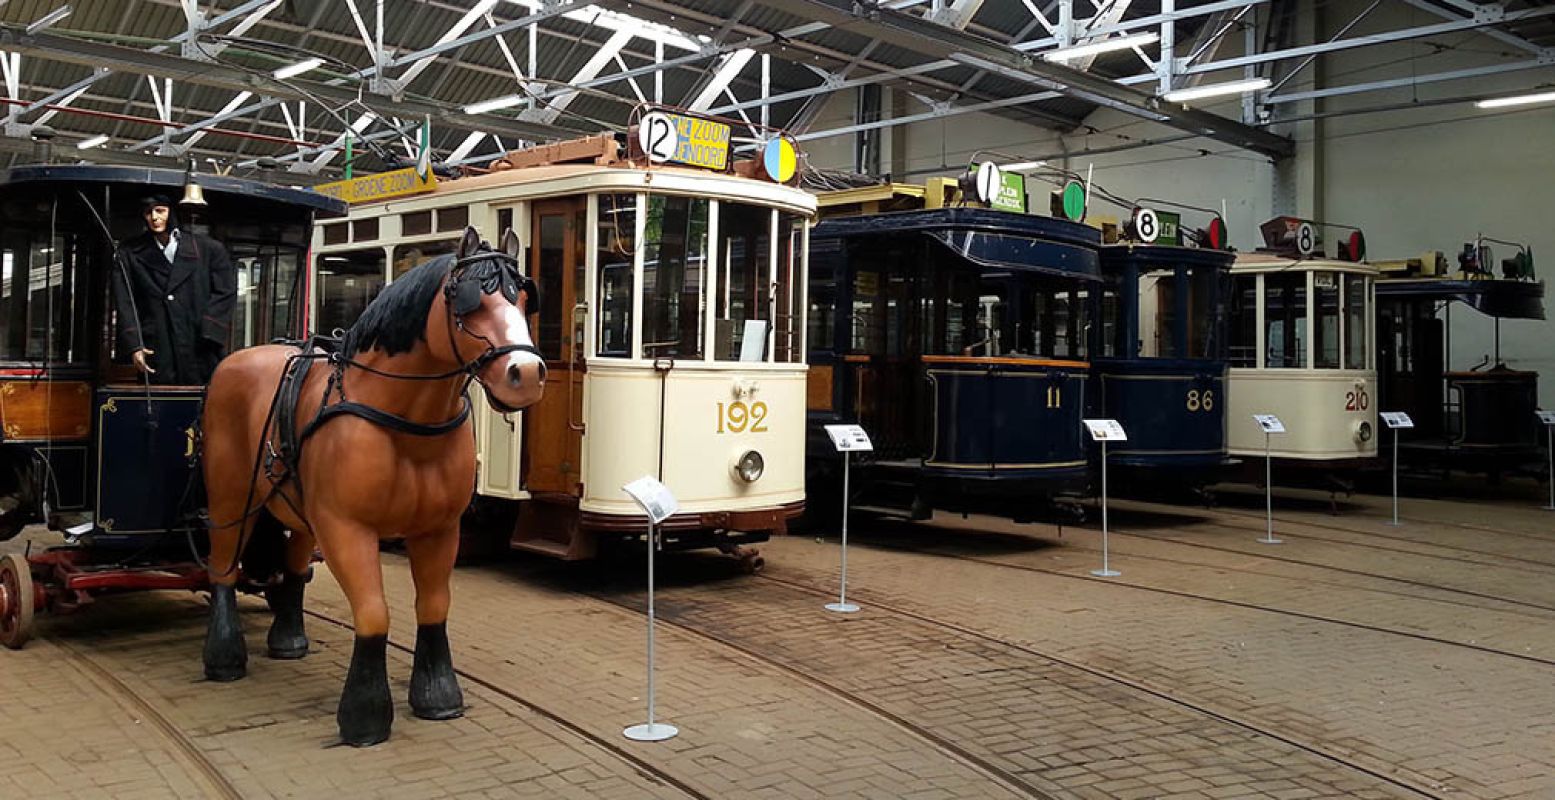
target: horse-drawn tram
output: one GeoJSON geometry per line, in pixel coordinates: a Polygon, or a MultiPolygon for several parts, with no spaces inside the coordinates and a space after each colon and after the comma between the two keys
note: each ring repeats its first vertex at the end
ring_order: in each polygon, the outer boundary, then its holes
{"type": "Polygon", "coordinates": [[[854,471],[861,507],[923,520],[934,508],[1002,514],[1019,520],[1045,515],[1059,496],[1084,491],[1088,484],[1088,451],[1081,425],[1090,370],[1088,355],[1090,297],[1100,283],[1098,229],[1070,220],[966,205],[955,182],[941,179],[924,186],[888,185],[841,190],[820,196],[824,219],[812,234],[810,299],[812,306],[810,417],[813,429],[810,468],[814,488],[840,484],[841,463],[820,442],[822,423],[854,421],[868,429],[876,448],[854,471]]]}
{"type": "MultiPolygon", "coordinates": [[[[124,250],[115,244],[145,231],[142,199],[155,194],[177,197],[186,192],[187,175],[181,171],[99,166],[24,166],[0,174],[0,540],[14,538],[26,524],[41,522],[67,535],[67,545],[0,559],[0,643],[17,648],[27,640],[35,611],[75,608],[99,594],[130,590],[204,588],[209,580],[198,560],[206,542],[197,481],[197,420],[203,389],[197,385],[150,385],[114,340],[127,324],[161,324],[172,317],[195,270],[184,254],[206,240],[187,235],[167,277],[167,308],[113,312],[113,283],[127,281],[124,250]]],[[[227,351],[302,332],[304,263],[315,216],[343,216],[345,204],[319,194],[229,177],[199,175],[204,204],[179,206],[183,233],[209,237],[225,245],[237,282],[222,292],[231,304],[230,327],[201,328],[199,336],[224,338],[227,351]]],[[[250,559],[276,556],[267,566],[249,561],[247,579],[262,582],[280,565],[274,547],[254,547],[250,559]]],[[[152,363],[170,370],[174,354],[163,352],[152,363]]],[[[199,203],[199,191],[184,196],[199,203]]]]}
{"type": "Polygon", "coordinates": [[[478,495],[465,533],[499,519],[510,546],[571,559],[588,559],[613,540],[634,540],[645,534],[643,518],[621,487],[642,475],[657,475],[680,501],[680,511],[661,525],[665,548],[717,547],[759,567],[757,556],[739,545],[765,540],[803,511],[806,368],[805,283],[808,229],[816,208],[814,197],[793,186],[795,150],[787,137],[770,138],[757,161],[735,161],[728,124],[657,111],[646,115],[638,129],[654,135],[626,151],[609,135],[516,151],[493,163],[491,172],[442,181],[420,196],[353,205],[348,220],[318,227],[312,263],[317,331],[349,326],[378,291],[430,257],[452,251],[463,226],[518,232],[527,270],[540,286],[536,342],[543,351],[550,384],[538,404],[517,416],[482,406],[477,410],[478,495]],[[666,147],[665,130],[702,141],[697,147],[666,147]]]}

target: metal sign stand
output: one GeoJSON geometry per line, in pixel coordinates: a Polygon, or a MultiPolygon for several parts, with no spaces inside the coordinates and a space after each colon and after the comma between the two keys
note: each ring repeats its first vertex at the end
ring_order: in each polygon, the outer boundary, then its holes
{"type": "Polygon", "coordinates": [[[1094,441],[1101,442],[1101,504],[1103,528],[1103,540],[1102,544],[1103,564],[1100,569],[1092,570],[1091,575],[1099,577],[1118,577],[1122,573],[1110,568],[1110,556],[1107,477],[1107,441],[1126,441],[1127,437],[1120,423],[1115,420],[1102,419],[1100,420],[1082,420],[1094,441]]]}
{"type": "Polygon", "coordinates": [[[647,544],[647,719],[645,723],[627,727],[623,731],[624,736],[635,741],[654,742],[666,740],[677,736],[679,732],[676,726],[655,721],[655,590],[654,556],[658,546],[658,524],[675,512],[679,506],[667,488],[652,477],[644,477],[625,485],[624,489],[649,517],[649,536],[647,544]]]}
{"type": "Polygon", "coordinates": [[[1380,412],[1379,415],[1387,426],[1393,431],[1392,500],[1392,520],[1390,524],[1394,526],[1400,525],[1399,518],[1399,491],[1398,487],[1399,473],[1399,440],[1401,436],[1401,431],[1413,427],[1412,420],[1406,412],[1380,412]]]}
{"type": "Polygon", "coordinates": [[[826,425],[825,428],[835,447],[844,457],[844,475],[842,500],[841,549],[841,567],[839,601],[835,603],[829,603],[824,606],[826,610],[841,613],[854,613],[860,610],[860,606],[846,601],[847,569],[847,539],[850,496],[850,456],[852,451],[872,451],[872,444],[863,428],[857,425],[826,425]]]}
{"type": "Polygon", "coordinates": [[[1550,471],[1548,477],[1550,485],[1550,503],[1543,508],[1547,510],[1555,510],[1555,411],[1538,411],[1537,414],[1540,420],[1545,424],[1547,432],[1547,449],[1550,461],[1550,471]]]}
{"type": "Polygon", "coordinates": [[[1253,417],[1265,434],[1266,468],[1266,531],[1265,536],[1256,540],[1260,543],[1273,545],[1283,543],[1283,540],[1275,538],[1273,534],[1272,513],[1272,452],[1271,439],[1273,433],[1284,433],[1285,429],[1281,421],[1274,415],[1255,415],[1253,417]]]}

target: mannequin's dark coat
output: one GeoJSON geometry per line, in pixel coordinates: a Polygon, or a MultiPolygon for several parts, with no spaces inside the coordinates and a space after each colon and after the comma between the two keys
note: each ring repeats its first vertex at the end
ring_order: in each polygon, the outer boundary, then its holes
{"type": "Polygon", "coordinates": [[[173,262],[169,264],[161,246],[149,231],[122,243],[119,256],[124,269],[114,268],[114,298],[119,330],[119,352],[127,357],[142,346],[153,351],[147,361],[156,372],[150,376],[153,383],[171,385],[204,385],[226,351],[237,287],[237,274],[223,245],[210,238],[183,230],[173,262]],[[126,272],[134,292],[125,292],[126,272]]]}

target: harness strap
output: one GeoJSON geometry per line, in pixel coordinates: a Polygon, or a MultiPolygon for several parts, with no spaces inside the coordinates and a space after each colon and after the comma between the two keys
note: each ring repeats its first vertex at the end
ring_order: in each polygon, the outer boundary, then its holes
{"type": "Polygon", "coordinates": [[[457,430],[468,418],[471,412],[471,403],[466,393],[461,411],[450,420],[433,424],[418,423],[361,403],[344,401],[323,407],[299,436],[299,446],[328,421],[342,415],[356,416],[385,428],[410,435],[429,437],[438,436],[457,430]]]}

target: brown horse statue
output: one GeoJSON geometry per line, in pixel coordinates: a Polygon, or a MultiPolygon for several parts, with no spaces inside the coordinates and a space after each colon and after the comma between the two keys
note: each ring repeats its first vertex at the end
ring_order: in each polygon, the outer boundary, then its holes
{"type": "Polygon", "coordinates": [[[203,461],[210,519],[212,602],[204,656],[205,676],[214,681],[236,680],[245,676],[247,656],[234,594],[238,560],[256,525],[287,528],[284,578],[267,593],[275,617],[266,640],[271,658],[302,658],[310,647],[303,628],[303,593],[315,544],[350,602],[355,630],[354,651],[337,712],[341,741],[359,747],[386,741],[395,715],[385,664],[389,620],[380,564],[379,540],[404,538],[416,591],[417,637],[409,701],[414,715],[426,719],[451,719],[463,714],[463,697],[452,666],[446,628],[460,520],[474,489],[476,462],[467,391],[471,379],[481,384],[493,409],[512,412],[536,403],[544,390],[545,366],[529,334],[527,311],[538,310],[536,286],[519,269],[517,236],[507,230],[499,250],[491,250],[471,227],[464,232],[455,254],[435,258],[394,281],[373,301],[332,353],[328,348],[267,345],[239,351],[221,362],[209,385],[202,421],[203,461]]]}

